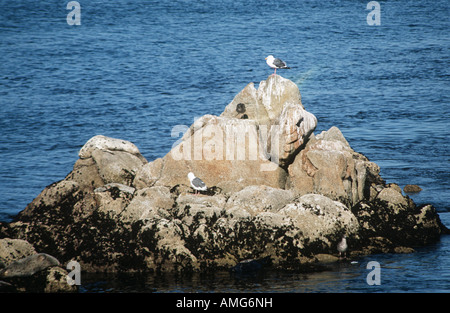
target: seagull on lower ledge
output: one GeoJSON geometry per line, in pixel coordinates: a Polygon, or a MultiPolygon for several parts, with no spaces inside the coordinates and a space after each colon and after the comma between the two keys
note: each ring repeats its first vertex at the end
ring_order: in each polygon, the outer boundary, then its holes
{"type": "Polygon", "coordinates": [[[346,256],[346,252],[348,247],[346,239],[346,236],[344,235],[339,243],[338,242],[337,249],[339,253],[339,258],[341,258],[342,253],[344,253],[344,257],[346,256]]]}
{"type": "Polygon", "coordinates": [[[191,172],[187,174],[190,181],[191,186],[194,188],[196,195],[198,192],[199,191],[206,191],[207,189],[207,187],[205,183],[199,178],[194,175],[195,174],[191,172]]]}

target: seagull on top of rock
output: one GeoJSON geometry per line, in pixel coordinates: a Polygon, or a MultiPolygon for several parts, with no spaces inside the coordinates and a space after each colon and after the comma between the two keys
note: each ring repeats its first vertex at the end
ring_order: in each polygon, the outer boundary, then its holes
{"type": "Polygon", "coordinates": [[[345,256],[348,247],[346,239],[346,236],[344,235],[339,243],[338,242],[337,249],[339,253],[339,258],[341,258],[341,255],[343,252],[345,256]]]}
{"type": "Polygon", "coordinates": [[[199,191],[206,191],[207,189],[207,187],[205,183],[199,178],[194,175],[195,174],[191,172],[187,174],[190,181],[191,186],[194,188],[196,195],[198,192],[199,191]]]}
{"type": "Polygon", "coordinates": [[[279,69],[290,69],[285,62],[278,58],[276,58],[272,55],[269,55],[269,56],[265,58],[268,65],[275,70],[273,75],[276,75],[276,70],[279,69]]]}

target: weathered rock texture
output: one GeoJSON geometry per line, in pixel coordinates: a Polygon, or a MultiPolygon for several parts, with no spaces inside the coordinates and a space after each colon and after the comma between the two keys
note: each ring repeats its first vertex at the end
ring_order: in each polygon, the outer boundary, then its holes
{"type": "MultiPolygon", "coordinates": [[[[14,222],[0,225],[0,236],[29,241],[37,251],[55,256],[64,264],[71,260],[80,262],[83,270],[133,271],[138,270],[168,271],[177,270],[207,270],[232,267],[246,259],[270,259],[276,268],[299,269],[319,261],[336,259],[336,245],[343,235],[347,236],[350,252],[354,254],[412,251],[412,247],[436,241],[446,229],[441,223],[435,209],[430,205],[418,207],[393,184],[387,185],[380,176],[378,166],[353,150],[338,128],[334,127],[315,136],[316,118],[303,107],[299,90],[294,83],[279,76],[271,76],[256,89],[252,83],[246,86],[225,109],[221,116],[206,115],[198,119],[165,157],[147,163],[135,145],[127,141],[96,135],[84,145],[71,173],[64,179],[47,187],[19,214],[14,222]],[[201,195],[193,195],[187,175],[191,170],[209,186],[208,191],[201,195]]],[[[24,257],[34,252],[24,246],[13,253],[24,257]]]]}
{"type": "Polygon", "coordinates": [[[371,189],[375,186],[383,184],[383,180],[379,175],[380,168],[375,163],[371,162],[363,155],[354,151],[337,127],[332,127],[329,131],[323,132],[319,135],[310,139],[304,148],[300,152],[288,169],[289,173],[289,188],[297,191],[302,194],[305,193],[316,193],[324,195],[334,200],[337,200],[351,207],[363,199],[370,199],[371,189]]]}
{"type": "Polygon", "coordinates": [[[305,110],[301,102],[301,96],[298,87],[291,81],[283,78],[277,75],[272,75],[267,80],[261,82],[257,90],[255,88],[253,83],[248,84],[233,100],[225,109],[221,116],[222,117],[252,120],[260,131],[261,147],[270,159],[283,167],[287,166],[293,159],[300,148],[308,138],[317,126],[317,120],[315,116],[305,110]]]}

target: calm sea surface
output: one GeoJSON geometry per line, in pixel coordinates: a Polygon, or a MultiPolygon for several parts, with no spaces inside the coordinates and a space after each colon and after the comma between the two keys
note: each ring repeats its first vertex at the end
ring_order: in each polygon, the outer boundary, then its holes
{"type": "MultiPolygon", "coordinates": [[[[120,0],[115,1],[81,0],[81,26],[69,26],[66,20],[68,1],[0,1],[0,221],[9,221],[41,192],[45,186],[62,179],[70,172],[82,145],[93,136],[100,134],[132,141],[149,161],[165,155],[179,137],[171,137],[171,131],[175,125],[191,125],[196,117],[206,114],[219,115],[236,94],[250,82],[260,83],[272,73],[265,63],[265,56],[272,54],[285,60],[293,69],[278,72],[299,85],[304,106],[318,118],[317,134],[335,125],[341,130],[353,148],[379,165],[386,180],[401,185],[418,184],[424,191],[412,197],[417,204],[433,203],[446,225],[450,227],[450,127],[450,5],[447,0],[381,1],[381,26],[369,26],[366,22],[368,1],[168,1],[120,0]]],[[[269,272],[249,280],[237,280],[225,273],[211,277],[169,278],[165,277],[86,279],[83,291],[295,291],[445,291],[450,292],[450,239],[443,236],[441,242],[412,254],[371,256],[356,263],[337,266],[330,271],[302,276],[269,272]],[[369,260],[378,260],[382,267],[382,285],[369,287],[364,280],[368,272],[365,267],[369,260]]]]}

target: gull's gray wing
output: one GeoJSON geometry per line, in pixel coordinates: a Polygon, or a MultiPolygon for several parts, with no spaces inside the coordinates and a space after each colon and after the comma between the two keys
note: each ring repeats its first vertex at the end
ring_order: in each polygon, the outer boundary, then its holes
{"type": "Polygon", "coordinates": [[[192,180],[192,182],[193,186],[197,188],[202,188],[206,187],[206,184],[199,178],[197,177],[192,180]]]}
{"type": "Polygon", "coordinates": [[[287,64],[285,62],[278,58],[275,58],[273,62],[274,65],[278,68],[287,68],[287,64]]]}

